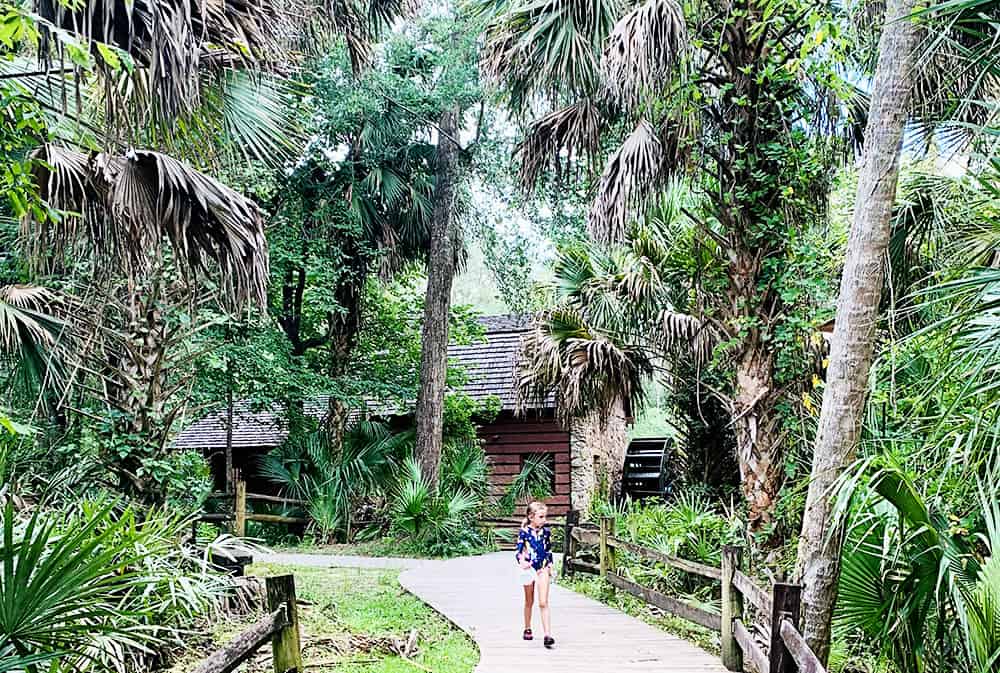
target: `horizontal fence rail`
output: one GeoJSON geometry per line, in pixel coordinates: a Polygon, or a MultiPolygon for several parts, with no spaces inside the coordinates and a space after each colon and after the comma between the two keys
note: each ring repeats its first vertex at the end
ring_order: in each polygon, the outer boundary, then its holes
{"type": "Polygon", "coordinates": [[[827,673],[825,668],[809,647],[798,628],[800,591],[799,585],[774,582],[769,592],[741,571],[742,553],[738,547],[727,546],[722,549],[722,567],[716,567],[676,557],[615,536],[615,519],[603,517],[599,525],[581,522],[577,511],[569,511],[565,521],[562,572],[564,576],[582,572],[598,575],[617,590],[622,590],[668,613],[720,633],[722,664],[731,671],[751,670],[760,673],[827,673]],[[619,571],[619,551],[645,561],[666,566],[700,578],[721,583],[721,614],[634,582],[619,571]],[[748,621],[744,614],[744,606],[752,608],[755,619],[748,621]],[[597,559],[597,563],[581,560],[581,557],[597,559]]]}
{"type": "Polygon", "coordinates": [[[645,547],[612,537],[608,541],[609,545],[644,558],[655,563],[661,563],[686,572],[711,579],[722,580],[722,569],[682,559],[645,547]]]}
{"type": "Polygon", "coordinates": [[[269,614],[235,637],[200,663],[191,673],[231,673],[253,656],[262,647],[270,641],[272,648],[273,670],[277,673],[303,673],[303,668],[294,578],[291,574],[265,578],[269,614]]]}
{"type": "Polygon", "coordinates": [[[309,504],[303,500],[270,495],[249,493],[246,489],[246,482],[237,477],[233,493],[210,493],[209,498],[216,501],[227,501],[231,503],[232,513],[201,513],[198,518],[199,521],[210,523],[230,523],[233,535],[240,537],[246,536],[246,522],[251,521],[263,523],[269,523],[289,525],[305,525],[309,522],[307,518],[248,511],[247,502],[259,502],[303,508],[309,504]]]}

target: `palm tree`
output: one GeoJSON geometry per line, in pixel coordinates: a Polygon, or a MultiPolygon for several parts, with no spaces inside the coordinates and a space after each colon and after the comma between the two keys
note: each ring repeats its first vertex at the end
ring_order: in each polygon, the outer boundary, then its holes
{"type": "MultiPolygon", "coordinates": [[[[856,454],[861,439],[870,368],[874,357],[875,333],[885,275],[883,258],[891,243],[893,205],[896,198],[900,154],[904,129],[912,110],[911,97],[921,92],[920,85],[931,71],[917,66],[922,29],[912,16],[918,9],[917,3],[904,0],[886,5],[885,24],[881,36],[855,207],[842,276],[825,390],[814,449],[810,482],[799,547],[798,563],[803,584],[803,634],[814,651],[824,662],[829,652],[830,626],[837,593],[842,533],[832,515],[835,483],[856,454]]],[[[995,93],[996,69],[987,67],[985,93],[995,93]]],[[[953,79],[964,91],[970,86],[963,74],[953,79]]],[[[939,92],[930,105],[942,100],[939,92]]]]}
{"type": "MultiPolygon", "coordinates": [[[[129,452],[114,457],[109,466],[118,476],[124,492],[155,503],[165,495],[156,479],[142,470],[145,457],[163,457],[173,421],[184,408],[188,387],[184,368],[176,366],[188,357],[193,329],[190,323],[170,324],[170,308],[185,305],[198,310],[193,278],[204,277],[218,282],[220,301],[234,309],[264,305],[269,264],[261,214],[255,204],[222,184],[165,155],[149,151],[131,151],[124,156],[107,153],[84,153],[47,144],[36,153],[35,174],[41,197],[60,217],[27,217],[22,223],[37,272],[48,273],[72,266],[75,252],[85,248],[91,256],[89,284],[100,289],[101,302],[81,302],[70,317],[74,332],[89,332],[73,353],[73,375],[65,379],[77,391],[93,397],[95,390],[109,414],[111,432],[128,438],[129,452]]],[[[62,394],[60,406],[71,406],[69,394],[62,394]]]]}
{"type": "MultiPolygon", "coordinates": [[[[604,410],[619,408],[612,418],[624,417],[624,403],[637,404],[644,398],[646,386],[654,375],[670,379],[674,373],[670,364],[679,358],[704,368],[718,336],[710,322],[698,322],[678,306],[668,279],[678,271],[676,250],[687,223],[676,207],[684,190],[677,186],[663,202],[659,217],[630,227],[625,243],[610,246],[592,243],[563,249],[557,258],[551,292],[554,307],[544,312],[522,342],[522,368],[518,382],[519,400],[522,408],[554,394],[561,422],[566,426],[576,418],[588,418],[598,423],[611,423],[604,410]]],[[[601,447],[607,463],[602,466],[611,493],[618,481],[622,456],[601,447]]]]}
{"type": "MultiPolygon", "coordinates": [[[[723,273],[722,284],[694,314],[696,322],[711,321],[720,334],[718,358],[728,375],[725,388],[718,391],[732,418],[751,529],[760,529],[770,520],[784,471],[780,404],[808,372],[782,371],[778,344],[792,344],[805,336],[790,315],[793,309],[780,289],[788,284],[792,240],[810,225],[823,222],[828,175],[834,170],[839,136],[851,143],[861,136],[866,96],[839,76],[828,49],[815,47],[839,19],[826,6],[803,2],[784,3],[777,10],[771,3],[744,0],[688,10],[674,0],[652,0],[633,6],[606,0],[581,8],[564,0],[483,2],[488,22],[483,68],[503,89],[515,114],[532,119],[520,148],[523,181],[529,190],[542,171],[552,168],[558,175],[593,170],[609,136],[623,141],[607,158],[586,223],[593,238],[603,241],[621,240],[630,222],[641,218],[672,175],[685,175],[704,198],[703,205],[686,211],[698,234],[694,244],[712,256],[723,273]],[[842,103],[833,91],[849,93],[842,103]]],[[[947,40],[929,39],[919,81],[944,81],[945,64],[954,64],[961,28],[952,29],[947,40]]],[[[962,81],[972,89],[993,85],[968,76],[962,81]]]]}
{"type": "Polygon", "coordinates": [[[579,12],[565,2],[505,4],[489,25],[486,67],[505,87],[521,113],[536,101],[554,110],[532,122],[521,148],[523,176],[528,183],[546,167],[564,161],[559,154],[588,157],[583,167],[598,160],[604,128],[624,129],[624,142],[608,157],[587,222],[591,236],[600,241],[621,241],[631,221],[642,218],[651,200],[675,174],[689,174],[694,189],[705,196],[700,204],[684,211],[697,230],[699,244],[717,259],[726,283],[695,315],[663,324],[713,324],[727,350],[720,356],[731,367],[727,390],[718,391],[732,417],[751,528],[759,529],[769,520],[783,476],[782,443],[777,406],[788,392],[777,376],[776,343],[789,341],[788,309],[780,293],[782,263],[793,233],[820,219],[826,172],[819,139],[811,138],[792,120],[819,114],[819,106],[802,83],[810,78],[796,57],[809,32],[808,20],[822,17],[816,5],[785,6],[772,16],[759,2],[724,3],[717,13],[687,16],[674,0],[652,0],[631,8],[605,1],[579,12]]]}

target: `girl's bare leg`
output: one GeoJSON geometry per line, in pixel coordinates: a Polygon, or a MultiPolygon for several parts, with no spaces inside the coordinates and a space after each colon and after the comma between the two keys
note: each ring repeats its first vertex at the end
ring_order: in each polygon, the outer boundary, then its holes
{"type": "Polygon", "coordinates": [[[549,605],[550,575],[550,567],[545,567],[537,573],[535,583],[538,588],[538,603],[545,637],[551,636],[551,629],[549,605]]]}
{"type": "Polygon", "coordinates": [[[524,585],[524,619],[525,629],[530,629],[531,625],[533,605],[534,595],[534,584],[524,585]]]}

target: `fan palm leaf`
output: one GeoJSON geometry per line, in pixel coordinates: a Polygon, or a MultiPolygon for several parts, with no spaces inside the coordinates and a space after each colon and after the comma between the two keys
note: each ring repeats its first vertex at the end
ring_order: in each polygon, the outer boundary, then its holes
{"type": "Polygon", "coordinates": [[[618,0],[517,0],[500,6],[493,2],[483,2],[483,11],[493,16],[486,29],[486,41],[482,55],[482,66],[487,78],[502,85],[509,98],[512,109],[524,113],[535,97],[542,97],[557,106],[566,100],[574,100],[596,94],[600,80],[600,55],[601,47],[619,15],[622,6],[618,0]]]}
{"type": "Polygon", "coordinates": [[[52,308],[57,298],[49,289],[35,286],[14,285],[0,287],[0,352],[8,362],[12,363],[15,374],[23,383],[38,384],[44,381],[47,372],[58,382],[62,380],[61,343],[69,336],[66,323],[53,315],[52,308]]]}
{"type": "Polygon", "coordinates": [[[617,22],[605,45],[602,63],[605,91],[624,109],[636,109],[660,93],[667,82],[677,79],[676,69],[688,47],[687,29],[683,10],[677,0],[649,0],[630,11],[617,22]]]}
{"type": "Polygon", "coordinates": [[[555,392],[560,416],[565,425],[573,418],[595,411],[610,413],[622,399],[640,403],[644,395],[644,380],[651,376],[653,369],[648,351],[640,347],[617,343],[607,336],[589,328],[578,314],[565,310],[548,312],[522,340],[523,365],[518,378],[518,406],[523,409],[555,392]]]}
{"type": "Polygon", "coordinates": [[[148,267],[151,255],[165,236],[179,261],[192,274],[206,269],[208,259],[216,263],[228,297],[237,305],[249,303],[265,306],[268,260],[261,213],[253,203],[221,183],[162,153],[134,150],[123,156],[101,153],[90,155],[48,144],[36,153],[37,163],[35,175],[42,196],[52,207],[67,212],[67,216],[39,221],[30,216],[23,221],[26,238],[32,242],[31,257],[42,265],[68,252],[75,243],[83,240],[99,258],[124,267],[129,274],[137,275],[148,267]]]}
{"type": "Polygon", "coordinates": [[[643,119],[635,128],[616,152],[609,158],[599,184],[596,197],[589,213],[587,225],[592,237],[605,242],[621,242],[624,238],[629,222],[639,217],[654,187],[661,184],[667,176],[667,150],[652,125],[643,119]]]}
{"type": "Polygon", "coordinates": [[[878,456],[857,463],[839,482],[835,515],[842,519],[851,509],[851,503],[867,478],[868,489],[882,500],[856,510],[845,549],[838,607],[839,628],[861,630],[905,673],[925,671],[930,663],[943,667],[964,657],[974,671],[989,672],[1000,656],[1000,622],[996,622],[996,550],[1000,540],[1000,511],[995,492],[980,486],[980,502],[986,523],[981,545],[987,552],[984,559],[966,535],[928,505],[910,475],[890,458],[878,456]]]}

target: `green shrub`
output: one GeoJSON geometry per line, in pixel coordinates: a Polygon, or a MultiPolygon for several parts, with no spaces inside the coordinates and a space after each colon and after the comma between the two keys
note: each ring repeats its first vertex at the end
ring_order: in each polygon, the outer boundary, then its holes
{"type": "Polygon", "coordinates": [[[59,510],[39,511],[20,519],[9,503],[3,511],[3,543],[0,553],[0,661],[6,666],[36,670],[38,659],[50,662],[41,668],[53,671],[113,670],[120,671],[145,669],[161,658],[161,653],[181,644],[180,635],[204,617],[221,609],[231,592],[229,580],[214,569],[205,558],[177,543],[188,529],[190,520],[153,511],[142,518],[132,508],[122,508],[116,501],[84,502],[59,510]],[[13,663],[14,652],[21,658],[35,659],[37,663],[13,663]]]}
{"type": "Polygon", "coordinates": [[[422,475],[419,464],[411,458],[405,461],[399,481],[393,493],[390,510],[393,528],[397,533],[421,544],[431,555],[452,555],[471,552],[482,548],[486,542],[475,526],[475,521],[485,502],[483,496],[460,487],[448,492],[442,487],[436,493],[422,475]]]}
{"type": "Polygon", "coordinates": [[[514,478],[498,504],[501,514],[509,516],[514,513],[516,503],[526,500],[543,500],[553,495],[551,486],[553,474],[545,455],[529,456],[525,461],[520,471],[514,478]]]}
{"type": "Polygon", "coordinates": [[[885,456],[862,463],[846,480],[840,497],[838,517],[852,511],[848,536],[842,552],[842,567],[834,626],[839,641],[867,643],[869,650],[900,673],[968,671],[975,673],[995,672],[1000,664],[1000,525],[1000,503],[995,482],[989,489],[979,484],[979,505],[974,515],[965,520],[929,503],[918,493],[917,480],[885,456]],[[867,499],[851,504],[854,494],[866,493],[867,499]]]}

